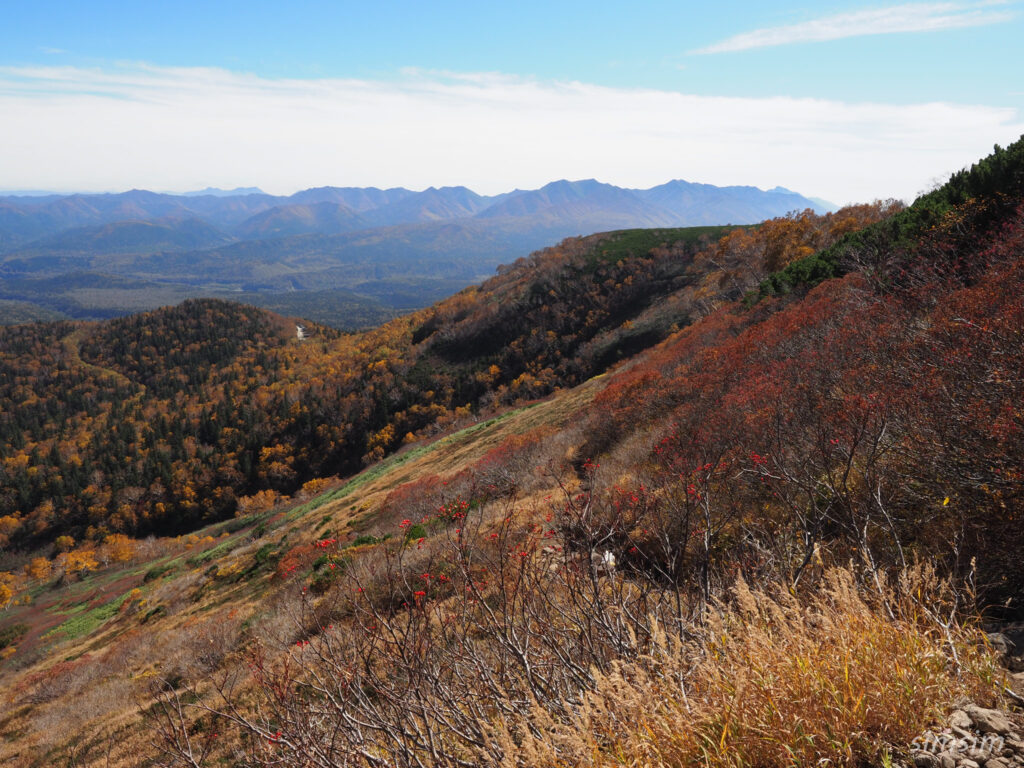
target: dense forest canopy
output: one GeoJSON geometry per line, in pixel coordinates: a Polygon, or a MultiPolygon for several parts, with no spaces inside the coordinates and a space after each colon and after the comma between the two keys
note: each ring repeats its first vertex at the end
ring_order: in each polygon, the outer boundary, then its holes
{"type": "Polygon", "coordinates": [[[97,540],[108,534],[180,533],[282,495],[291,495],[316,477],[349,474],[409,442],[444,430],[474,414],[542,396],[577,383],[654,344],[722,302],[739,297],[773,269],[823,247],[849,231],[889,216],[899,206],[879,203],[821,215],[806,210],[750,228],[709,227],[624,231],[571,239],[516,262],[485,283],[367,333],[346,335],[310,324],[311,339],[298,341],[293,325],[265,311],[217,300],[189,300],[177,306],[98,324],[33,324],[0,329],[2,378],[0,444],[4,480],[0,503],[4,543],[17,548],[45,543],[64,533],[97,540]]]}

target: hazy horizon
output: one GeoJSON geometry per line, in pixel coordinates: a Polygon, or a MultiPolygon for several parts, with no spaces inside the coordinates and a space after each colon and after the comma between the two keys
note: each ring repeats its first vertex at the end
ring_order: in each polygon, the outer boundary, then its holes
{"type": "Polygon", "coordinates": [[[0,36],[0,164],[5,188],[90,191],[227,189],[254,184],[275,195],[318,186],[393,187],[466,186],[482,194],[539,187],[555,178],[594,178],[626,188],[645,188],[676,178],[722,186],[784,187],[840,204],[892,197],[910,199],[991,150],[1024,134],[1024,94],[1019,85],[1020,1],[994,0],[868,4],[847,0],[825,8],[805,0],[779,7],[738,0],[712,6],[659,0],[630,10],[525,2],[513,8],[485,8],[461,1],[428,8],[405,2],[385,7],[340,6],[321,0],[298,3],[282,14],[278,5],[182,2],[171,9],[112,0],[87,6],[46,0],[11,7],[0,36]]]}
{"type": "MultiPolygon", "coordinates": [[[[574,179],[552,179],[533,189],[520,188],[510,189],[490,194],[485,194],[465,184],[433,185],[417,188],[399,185],[390,188],[372,184],[359,186],[340,184],[320,184],[313,186],[303,186],[283,192],[270,192],[258,184],[246,184],[226,189],[208,184],[200,188],[176,190],[135,187],[128,189],[12,189],[0,188],[0,197],[28,197],[124,194],[133,191],[144,191],[173,196],[197,195],[211,190],[224,196],[231,194],[262,194],[286,198],[301,192],[319,188],[375,188],[379,189],[402,188],[414,193],[420,193],[432,188],[456,188],[463,187],[482,196],[491,197],[496,195],[532,191],[557,182],[576,183],[590,181],[614,186],[618,186],[594,177],[574,179]]],[[[779,186],[764,188],[746,184],[729,186],[752,188],[764,192],[783,192],[821,200],[819,196],[779,186]]],[[[676,178],[672,178],[647,187],[619,187],[623,189],[641,190],[676,182],[727,188],[710,182],[676,178]]]]}

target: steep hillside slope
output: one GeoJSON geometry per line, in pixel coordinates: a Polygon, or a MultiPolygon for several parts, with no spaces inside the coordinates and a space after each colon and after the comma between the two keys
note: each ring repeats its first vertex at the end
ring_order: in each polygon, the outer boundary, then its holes
{"type": "MultiPolygon", "coordinates": [[[[25,326],[3,330],[0,444],[8,481],[0,500],[0,512],[16,522],[6,536],[13,542],[42,543],[64,533],[92,538],[114,532],[134,534],[183,532],[203,522],[228,516],[255,493],[290,494],[317,476],[351,473],[412,440],[435,433],[462,419],[580,383],[615,362],[648,347],[699,316],[713,302],[736,296],[746,277],[728,277],[704,252],[724,228],[616,232],[574,239],[524,259],[482,285],[362,335],[344,336],[308,325],[310,340],[297,340],[292,323],[241,306],[212,301],[189,301],[176,307],[96,325],[25,326]]],[[[829,240],[846,229],[846,213],[818,218],[809,214],[766,224],[763,230],[798,255],[804,241],[829,240]]],[[[886,215],[888,209],[879,205],[868,218],[886,215]]]]}
{"type": "MultiPolygon", "coordinates": [[[[971,742],[983,761],[1014,752],[1021,721],[975,707],[1011,707],[1023,682],[1004,669],[977,622],[1013,618],[1024,589],[1019,573],[1024,364],[1024,140],[976,165],[906,211],[879,203],[826,216],[794,215],[752,229],[631,231],[574,239],[512,265],[483,285],[360,337],[287,339],[288,325],[263,313],[210,301],[99,326],[52,326],[61,349],[26,336],[16,386],[29,431],[55,406],[32,381],[32,344],[96,407],[48,443],[24,444],[3,469],[37,466],[16,483],[58,482],[82,460],[83,431],[114,410],[102,390],[117,391],[119,415],[154,396],[148,418],[124,419],[116,455],[135,470],[182,445],[167,478],[182,504],[209,505],[228,493],[200,482],[242,471],[236,423],[261,439],[255,471],[271,484],[237,502],[235,517],[190,534],[135,541],[98,528],[31,552],[10,549],[0,682],[11,706],[0,719],[0,758],[14,765],[134,765],[140,754],[178,765],[622,765],[890,765],[928,762],[917,736],[942,729],[954,702],[963,707],[962,733],[987,717],[1005,742],[971,742]],[[360,418],[366,468],[346,480],[314,479],[285,500],[273,484],[334,441],[333,425],[360,418]],[[180,437],[146,442],[162,401],[188,419],[180,437]],[[242,400],[253,403],[252,422],[230,421],[242,400]],[[429,426],[402,438],[403,426],[422,416],[429,426]]],[[[31,543],[44,516],[0,518],[14,545],[31,543]]],[[[122,515],[153,490],[120,482],[115,493],[122,515]]],[[[86,519],[106,520],[109,505],[84,508],[86,519]]],[[[92,480],[118,469],[113,459],[92,480]]]]}

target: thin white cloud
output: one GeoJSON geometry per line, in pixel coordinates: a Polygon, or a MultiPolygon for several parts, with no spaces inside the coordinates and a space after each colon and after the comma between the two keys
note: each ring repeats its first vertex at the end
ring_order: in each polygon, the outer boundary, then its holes
{"type": "Polygon", "coordinates": [[[892,105],[786,98],[720,98],[652,90],[617,89],[578,82],[548,82],[495,74],[406,71],[390,81],[268,79],[216,69],[125,65],[101,71],[66,67],[0,68],[0,163],[6,188],[95,189],[188,189],[256,185],[279,194],[317,185],[408,186],[463,184],[484,193],[535,187],[556,178],[595,178],[626,186],[647,187],[676,177],[722,185],[782,186],[840,202],[913,195],[938,174],[951,172],[1024,133],[1024,124],[1013,109],[939,103],[892,105]]]}
{"type": "Polygon", "coordinates": [[[990,0],[986,2],[943,2],[911,3],[834,15],[786,26],[764,28],[736,35],[720,42],[689,52],[695,54],[708,54],[734,52],[758,48],[809,42],[820,42],[860,36],[914,32],[922,32],[991,25],[1008,21],[1014,17],[1014,12],[995,8],[1007,4],[999,0],[990,0]]]}

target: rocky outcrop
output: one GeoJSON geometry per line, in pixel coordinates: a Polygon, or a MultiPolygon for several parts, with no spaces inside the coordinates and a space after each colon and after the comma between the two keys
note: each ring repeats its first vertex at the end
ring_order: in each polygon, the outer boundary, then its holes
{"type": "Polygon", "coordinates": [[[949,715],[946,726],[936,731],[927,731],[911,743],[912,763],[919,768],[1021,768],[1024,764],[1024,718],[1000,710],[983,708],[968,702],[949,715]]]}
{"type": "Polygon", "coordinates": [[[1024,673],[1024,621],[1003,625],[998,631],[987,634],[987,640],[994,651],[1001,655],[1004,665],[1014,673],[1024,673]]]}

